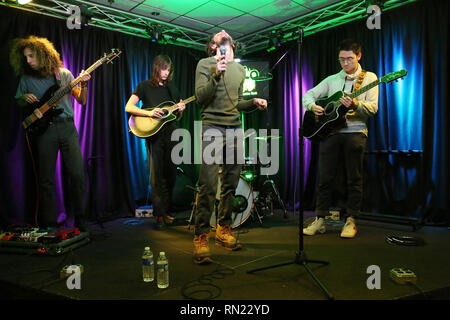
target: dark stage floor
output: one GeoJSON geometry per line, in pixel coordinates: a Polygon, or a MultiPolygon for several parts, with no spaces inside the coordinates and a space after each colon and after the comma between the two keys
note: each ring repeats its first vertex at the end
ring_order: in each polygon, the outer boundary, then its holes
{"type": "MultiPolygon", "coordinates": [[[[256,221],[249,221],[236,230],[244,247],[241,251],[231,252],[214,246],[214,232],[211,233],[211,247],[215,263],[207,266],[197,266],[192,261],[192,249],[193,229],[188,230],[186,221],[189,211],[176,214],[179,223],[162,231],[153,231],[154,218],[126,218],[104,223],[104,230],[94,224],[90,243],[64,256],[46,256],[0,253],[1,297],[12,299],[47,299],[63,298],[89,300],[94,299],[127,300],[131,299],[170,300],[198,299],[235,300],[325,300],[325,296],[303,267],[295,264],[249,274],[249,270],[279,263],[293,261],[299,245],[298,234],[298,216],[290,213],[286,220],[280,212],[264,218],[262,226],[256,221]],[[155,282],[145,284],[141,279],[141,255],[146,245],[150,245],[155,255],[164,250],[169,260],[170,278],[170,288],[158,289],[155,282]],[[68,290],[65,280],[56,280],[62,267],[69,264],[81,264],[85,268],[81,278],[81,290],[68,290]],[[140,225],[128,222],[143,221],[140,225]]],[[[331,262],[328,266],[308,264],[315,274],[338,300],[357,300],[430,299],[449,299],[450,279],[448,272],[450,261],[450,230],[446,227],[423,227],[413,232],[412,227],[364,220],[356,221],[360,231],[355,239],[347,240],[339,238],[342,221],[327,220],[328,229],[325,234],[305,238],[304,245],[308,258],[331,262]],[[397,267],[405,267],[415,272],[418,286],[396,284],[389,277],[390,270],[397,267]],[[404,246],[389,244],[385,241],[386,236],[391,234],[422,237],[427,243],[422,246],[404,246]],[[380,266],[381,274],[380,289],[368,290],[367,279],[372,275],[367,273],[367,268],[372,265],[380,266]],[[426,294],[420,293],[419,288],[426,294]]],[[[312,212],[305,212],[305,221],[312,221],[312,212]]]]}

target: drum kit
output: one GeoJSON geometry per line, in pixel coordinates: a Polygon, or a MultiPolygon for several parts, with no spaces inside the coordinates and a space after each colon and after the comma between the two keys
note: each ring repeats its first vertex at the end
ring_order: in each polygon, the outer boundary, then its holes
{"type": "MultiPolygon", "coordinates": [[[[274,181],[267,175],[259,175],[260,169],[263,165],[259,163],[255,163],[255,159],[247,157],[241,171],[239,181],[235,193],[235,198],[233,207],[231,228],[236,228],[242,225],[253,215],[259,222],[262,226],[264,217],[274,215],[274,204],[278,204],[284,212],[284,217],[287,218],[287,210],[274,181]]],[[[210,220],[210,226],[215,229],[218,213],[218,207],[220,199],[222,169],[219,169],[219,177],[215,204],[213,213],[210,220]]],[[[198,188],[189,187],[195,191],[195,200],[188,222],[188,228],[189,230],[198,202],[198,188]]],[[[255,139],[271,139],[280,137],[259,137],[255,139]]]]}

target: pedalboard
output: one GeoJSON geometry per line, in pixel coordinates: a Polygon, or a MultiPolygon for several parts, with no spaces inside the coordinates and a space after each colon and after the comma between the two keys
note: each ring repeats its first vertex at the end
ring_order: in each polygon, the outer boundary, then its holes
{"type": "Polygon", "coordinates": [[[394,268],[390,270],[390,276],[393,281],[399,284],[414,283],[416,283],[417,279],[417,278],[414,272],[408,269],[404,268],[394,268]]]}

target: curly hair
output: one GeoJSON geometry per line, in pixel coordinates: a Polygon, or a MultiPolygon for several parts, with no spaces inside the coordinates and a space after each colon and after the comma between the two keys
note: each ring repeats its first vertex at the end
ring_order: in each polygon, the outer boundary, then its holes
{"type": "Polygon", "coordinates": [[[165,55],[159,55],[155,57],[153,64],[153,68],[152,75],[150,79],[151,85],[154,86],[158,86],[160,81],[161,81],[160,76],[160,72],[161,70],[165,70],[170,67],[170,71],[169,76],[166,80],[162,81],[164,82],[164,86],[166,86],[169,84],[173,77],[174,69],[172,62],[169,56],[165,55]]]}
{"type": "Polygon", "coordinates": [[[53,45],[48,39],[35,36],[30,36],[27,38],[18,38],[13,40],[10,53],[10,62],[14,71],[18,76],[25,75],[31,75],[45,77],[52,75],[60,69],[63,65],[59,54],[56,50],[53,45]],[[35,56],[39,66],[37,72],[28,65],[24,52],[25,48],[29,48],[35,56]]]}

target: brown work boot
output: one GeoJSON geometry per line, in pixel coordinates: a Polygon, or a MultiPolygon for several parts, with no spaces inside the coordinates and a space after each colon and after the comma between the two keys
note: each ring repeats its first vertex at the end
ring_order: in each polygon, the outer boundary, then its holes
{"type": "Polygon", "coordinates": [[[215,244],[221,246],[228,250],[237,250],[241,249],[241,245],[232,234],[230,225],[225,225],[223,226],[217,225],[216,231],[215,244]]]}
{"type": "Polygon", "coordinates": [[[174,221],[176,219],[168,214],[164,214],[166,215],[163,215],[163,220],[165,224],[172,224],[174,221]]]}
{"type": "Polygon", "coordinates": [[[205,233],[202,234],[198,236],[196,235],[195,234],[193,242],[194,246],[194,252],[193,257],[194,263],[199,264],[207,264],[212,262],[210,255],[209,240],[209,234],[205,233]]]}

